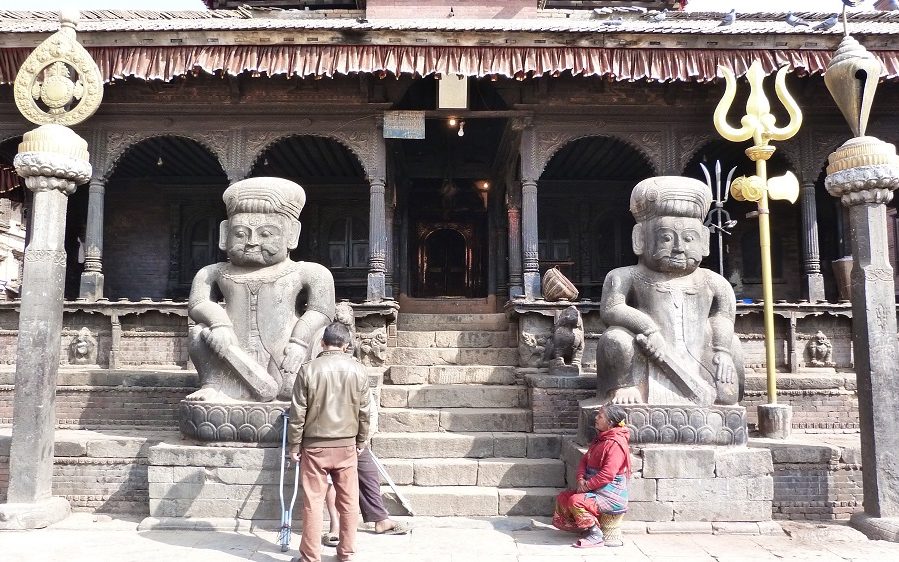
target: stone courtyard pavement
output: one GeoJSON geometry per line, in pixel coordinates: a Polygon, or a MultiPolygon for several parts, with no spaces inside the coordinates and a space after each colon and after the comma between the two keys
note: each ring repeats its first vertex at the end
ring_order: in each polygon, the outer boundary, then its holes
{"type": "MultiPolygon", "coordinates": [[[[407,520],[413,531],[407,536],[382,536],[360,531],[358,562],[585,562],[605,559],[635,561],[717,561],[811,560],[822,561],[874,560],[885,562],[899,559],[899,544],[866,539],[862,534],[845,525],[790,522],[762,527],[764,534],[744,535],[752,526],[721,528],[722,534],[714,534],[711,524],[684,523],[650,524],[631,522],[625,527],[625,546],[618,548],[575,549],[570,546],[573,536],[551,529],[544,520],[511,517],[486,519],[434,518],[417,517],[407,520]]],[[[0,560],[12,562],[48,561],[83,562],[201,562],[236,561],[287,562],[296,555],[300,537],[293,535],[290,552],[282,553],[275,542],[277,533],[269,531],[171,530],[138,531],[139,520],[79,513],[62,522],[44,530],[0,532],[0,560]]],[[[336,561],[334,548],[323,548],[323,562],[336,561]]]]}

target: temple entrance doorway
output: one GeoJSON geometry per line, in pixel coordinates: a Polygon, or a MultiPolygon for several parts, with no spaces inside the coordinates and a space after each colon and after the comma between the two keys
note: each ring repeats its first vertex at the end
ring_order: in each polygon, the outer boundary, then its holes
{"type": "Polygon", "coordinates": [[[395,189],[394,199],[392,261],[390,266],[395,294],[403,310],[410,312],[495,312],[499,289],[498,279],[507,279],[504,255],[498,255],[507,244],[504,204],[508,178],[513,176],[518,141],[505,114],[507,105],[498,92],[498,86],[483,80],[469,80],[469,109],[453,110],[436,108],[438,80],[429,77],[411,81],[405,94],[393,109],[424,112],[425,118],[424,139],[388,139],[387,144],[389,156],[388,188],[395,189]]]}
{"type": "Polygon", "coordinates": [[[445,296],[449,297],[466,296],[470,293],[467,273],[470,267],[466,258],[468,254],[466,240],[460,231],[455,228],[440,228],[429,233],[420,248],[420,263],[419,267],[421,284],[421,295],[428,297],[445,296]]]}

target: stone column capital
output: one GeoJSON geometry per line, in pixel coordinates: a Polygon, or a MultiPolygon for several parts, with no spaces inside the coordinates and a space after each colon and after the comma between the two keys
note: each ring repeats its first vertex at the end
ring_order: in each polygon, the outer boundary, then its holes
{"type": "Polygon", "coordinates": [[[892,192],[899,187],[899,158],[894,145],[881,141],[874,137],[857,137],[849,140],[829,156],[825,183],[825,187],[832,196],[840,198],[844,206],[852,206],[866,204],[886,204],[892,200],[892,192]]]}

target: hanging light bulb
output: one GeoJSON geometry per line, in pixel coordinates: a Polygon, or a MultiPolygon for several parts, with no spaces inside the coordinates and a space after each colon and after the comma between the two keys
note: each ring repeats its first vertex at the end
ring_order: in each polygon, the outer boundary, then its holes
{"type": "Polygon", "coordinates": [[[459,122],[459,126],[458,135],[460,137],[464,136],[464,121],[460,120],[459,122]]]}
{"type": "Polygon", "coordinates": [[[265,157],[263,162],[263,166],[268,167],[269,165],[269,161],[267,157],[265,157]]]}
{"type": "Polygon", "coordinates": [[[162,167],[164,164],[162,156],[159,156],[156,164],[158,167],[162,167]]]}
{"type": "Polygon", "coordinates": [[[448,125],[452,127],[456,126],[457,124],[457,119],[454,117],[450,117],[448,120],[448,125]]]}

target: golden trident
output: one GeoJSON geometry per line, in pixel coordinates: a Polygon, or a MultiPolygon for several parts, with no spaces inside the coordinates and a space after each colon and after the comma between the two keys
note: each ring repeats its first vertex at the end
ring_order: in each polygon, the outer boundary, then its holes
{"type": "Polygon", "coordinates": [[[769,404],[777,404],[774,333],[773,296],[771,268],[771,249],[768,199],[784,199],[794,203],[798,197],[799,187],[797,178],[789,172],[783,176],[767,179],[766,161],[775,153],[775,147],[768,144],[770,140],[787,140],[797,134],[802,122],[802,114],[796,102],[787,90],[785,82],[787,67],[782,67],[777,73],[775,81],[775,91],[778,98],[783,104],[789,116],[788,125],[778,128],[763,89],[764,72],[759,61],[755,60],[746,73],[751,88],[746,105],[746,113],[740,120],[741,125],[738,129],[728,124],[727,115],[736,94],[736,81],[733,71],[722,66],[718,67],[726,82],[725,93],[715,110],[713,120],[716,129],[721,136],[732,142],[742,142],[752,138],[755,144],[744,151],[756,164],[756,175],[736,178],[731,185],[731,193],[736,200],[757,202],[758,211],[762,274],[767,384],[769,404]]]}

